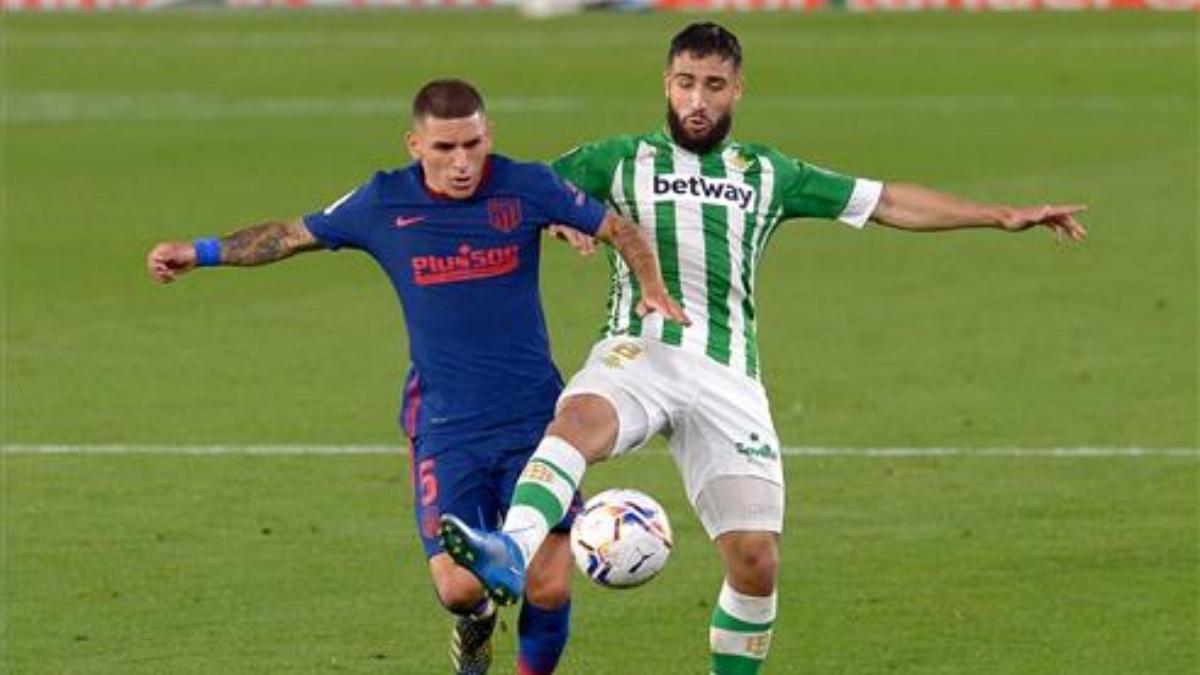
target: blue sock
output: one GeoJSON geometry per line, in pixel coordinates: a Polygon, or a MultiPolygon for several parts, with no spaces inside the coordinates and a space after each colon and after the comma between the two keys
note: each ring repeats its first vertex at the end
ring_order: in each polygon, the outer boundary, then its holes
{"type": "Polygon", "coordinates": [[[549,610],[536,607],[526,597],[520,612],[518,626],[519,645],[517,669],[517,675],[548,675],[554,671],[565,648],[568,639],[570,618],[570,601],[556,609],[549,610]]]}

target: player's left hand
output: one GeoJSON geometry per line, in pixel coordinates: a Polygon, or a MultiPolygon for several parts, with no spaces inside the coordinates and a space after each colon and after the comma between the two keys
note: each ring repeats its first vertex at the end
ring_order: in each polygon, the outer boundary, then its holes
{"type": "Polygon", "coordinates": [[[643,295],[637,306],[638,315],[643,317],[652,312],[660,312],[665,318],[687,326],[693,324],[681,306],[677,304],[664,287],[652,289],[643,288],[643,295]]]}
{"type": "Polygon", "coordinates": [[[595,253],[596,249],[595,239],[575,229],[562,225],[549,225],[547,229],[549,234],[567,243],[573,248],[582,256],[587,257],[595,253]]]}
{"type": "Polygon", "coordinates": [[[1022,231],[1038,226],[1050,227],[1058,241],[1080,241],[1086,237],[1087,230],[1074,216],[1087,210],[1086,205],[1045,205],[1043,206],[1014,208],[1002,210],[1000,218],[1000,225],[1004,230],[1014,232],[1022,231]]]}

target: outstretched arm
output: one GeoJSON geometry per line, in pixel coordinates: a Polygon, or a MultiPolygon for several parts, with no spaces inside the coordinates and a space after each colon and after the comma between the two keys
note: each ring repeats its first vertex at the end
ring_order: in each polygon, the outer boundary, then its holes
{"type": "MultiPolygon", "coordinates": [[[[263,223],[240,230],[218,240],[218,247],[210,252],[216,259],[209,259],[211,264],[238,266],[255,266],[278,261],[298,253],[322,248],[322,244],[315,238],[300,219],[286,222],[279,221],[263,223]]],[[[147,267],[150,274],[159,282],[168,283],[197,267],[200,262],[198,258],[197,244],[193,242],[173,241],[157,244],[147,255],[147,267]]]]}
{"type": "Polygon", "coordinates": [[[606,215],[595,237],[610,244],[629,267],[640,284],[642,295],[637,311],[641,316],[653,311],[661,312],[665,318],[687,325],[692,323],[681,307],[670,297],[660,272],[656,257],[645,236],[634,223],[610,210],[606,215]]]}
{"type": "Polygon", "coordinates": [[[1017,232],[1040,226],[1050,228],[1059,240],[1081,241],[1086,235],[1086,228],[1073,217],[1087,209],[1082,205],[1047,205],[1023,207],[980,204],[952,195],[935,191],[916,184],[900,183],[886,183],[871,220],[903,230],[922,232],[987,227],[1017,232]]]}

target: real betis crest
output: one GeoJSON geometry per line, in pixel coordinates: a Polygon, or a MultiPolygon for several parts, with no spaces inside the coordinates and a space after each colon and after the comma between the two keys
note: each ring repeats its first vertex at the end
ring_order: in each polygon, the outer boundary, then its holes
{"type": "Polygon", "coordinates": [[[729,163],[738,170],[743,172],[750,166],[751,159],[737,150],[732,150],[731,155],[728,159],[729,163]]]}

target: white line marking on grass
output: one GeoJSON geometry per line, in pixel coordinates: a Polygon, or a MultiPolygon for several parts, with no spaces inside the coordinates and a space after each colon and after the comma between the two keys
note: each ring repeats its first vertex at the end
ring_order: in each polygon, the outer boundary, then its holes
{"type": "MultiPolygon", "coordinates": [[[[98,121],[172,121],[238,119],[267,119],[333,117],[405,117],[408,105],[402,96],[358,97],[236,97],[183,92],[163,94],[89,94],[74,92],[9,93],[4,120],[12,123],[98,121]]],[[[496,112],[520,114],[537,113],[563,113],[577,111],[586,103],[583,99],[563,96],[500,96],[489,99],[487,108],[496,112]]]]}
{"type": "MultiPolygon", "coordinates": [[[[3,455],[128,455],[132,454],[185,455],[266,455],[270,456],[407,454],[407,448],[399,445],[146,445],[67,444],[15,444],[3,446],[3,455]]],[[[1200,448],[1077,447],[1061,448],[843,448],[784,447],[781,453],[788,456],[817,457],[913,458],[946,457],[1043,458],[1065,458],[1160,457],[1200,459],[1200,448]]],[[[647,451],[656,454],[666,453],[660,447],[647,451]]]]}
{"type": "MultiPolygon", "coordinates": [[[[221,95],[193,92],[155,93],[94,93],[67,91],[8,92],[3,120],[10,123],[123,122],[183,121],[235,119],[273,119],[339,117],[404,117],[407,105],[401,96],[276,97],[221,95]]],[[[763,93],[756,96],[752,105],[766,109],[803,110],[830,112],[850,109],[875,112],[883,110],[905,113],[1012,112],[1059,112],[1109,114],[1135,111],[1142,115],[1154,112],[1190,112],[1195,101],[1186,95],[1111,96],[1107,95],[938,95],[934,94],[878,95],[853,95],[831,94],[780,95],[763,93]]],[[[628,111],[629,101],[617,97],[536,96],[499,96],[488,99],[489,111],[511,114],[561,114],[585,110],[628,111]]]]}

